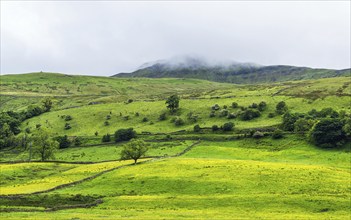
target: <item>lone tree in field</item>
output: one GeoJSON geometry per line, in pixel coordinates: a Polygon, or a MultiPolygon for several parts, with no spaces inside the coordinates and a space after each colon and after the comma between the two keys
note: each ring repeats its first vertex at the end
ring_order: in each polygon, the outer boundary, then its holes
{"type": "Polygon", "coordinates": [[[148,146],[145,142],[141,140],[137,140],[133,139],[123,147],[123,149],[121,152],[121,159],[125,160],[128,159],[132,159],[134,160],[134,164],[136,164],[138,159],[145,154],[148,150],[148,146]]]}
{"type": "Polygon", "coordinates": [[[45,161],[49,159],[54,159],[54,155],[55,151],[59,148],[59,143],[56,141],[52,140],[47,132],[41,129],[40,129],[34,133],[32,138],[33,142],[33,145],[32,150],[34,155],[38,155],[39,156],[41,161],[45,161]]]}
{"type": "Polygon", "coordinates": [[[49,112],[51,110],[53,103],[51,99],[51,98],[48,97],[46,98],[42,101],[44,110],[45,112],[49,112]]]}
{"type": "Polygon", "coordinates": [[[179,101],[180,99],[178,95],[173,95],[171,96],[166,100],[167,108],[170,109],[171,114],[172,113],[176,112],[179,108],[179,101]]]}
{"type": "Polygon", "coordinates": [[[323,148],[330,148],[337,147],[341,145],[342,145],[345,140],[345,133],[343,130],[343,124],[341,120],[337,119],[330,118],[328,119],[323,119],[314,125],[310,133],[310,137],[312,142],[316,145],[323,148]]]}

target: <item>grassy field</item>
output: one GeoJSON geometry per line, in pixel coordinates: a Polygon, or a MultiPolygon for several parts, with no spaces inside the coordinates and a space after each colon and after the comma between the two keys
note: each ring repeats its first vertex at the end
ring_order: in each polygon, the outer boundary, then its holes
{"type": "Polygon", "coordinates": [[[54,107],[51,111],[22,122],[21,129],[35,128],[38,123],[53,136],[63,135],[84,137],[82,146],[59,149],[55,154],[55,162],[27,162],[30,152],[16,147],[0,151],[0,208],[1,219],[194,219],[349,219],[351,215],[351,147],[350,142],[338,149],[328,150],[317,148],[301,135],[285,134],[283,139],[274,140],[270,137],[236,139],[239,131],[279,125],[282,121],[281,115],[269,119],[268,114],[274,112],[278,101],[285,101],[291,112],[307,112],[312,109],[332,108],[338,111],[351,112],[350,99],[351,95],[350,78],[346,77],[287,82],[259,85],[245,85],[223,84],[193,79],[149,79],[135,78],[131,79],[81,76],[71,76],[59,74],[35,73],[22,75],[1,76],[0,99],[1,110],[21,111],[31,104],[38,104],[43,97],[53,97],[54,107]],[[113,134],[117,129],[133,127],[138,133],[138,138],[146,140],[150,146],[145,158],[138,160],[138,165],[132,165],[132,161],[119,161],[122,147],[126,142],[101,144],[101,137],[108,133],[113,134]],[[229,112],[235,113],[240,110],[229,107],[233,101],[244,107],[263,101],[267,102],[267,108],[260,117],[250,121],[220,117],[218,111],[215,117],[210,118],[211,106],[218,104],[222,107],[227,104],[229,112]],[[208,129],[198,133],[193,132],[194,125],[198,124],[204,128],[223,124],[229,121],[235,122],[235,129],[231,132],[212,132],[208,129]],[[174,93],[181,95],[180,110],[174,115],[168,113],[164,99],[174,93]],[[176,116],[183,118],[186,124],[177,127],[169,121],[176,116]],[[199,117],[195,123],[186,117],[191,112],[199,117]],[[167,111],[167,119],[159,122],[158,115],[167,111]],[[72,129],[64,130],[65,123],[70,123],[72,129]],[[73,116],[71,121],[64,121],[67,115],[73,116]],[[132,103],[125,103],[129,99],[133,99],[132,103]],[[9,163],[14,161],[22,161],[22,163],[9,163]]]}

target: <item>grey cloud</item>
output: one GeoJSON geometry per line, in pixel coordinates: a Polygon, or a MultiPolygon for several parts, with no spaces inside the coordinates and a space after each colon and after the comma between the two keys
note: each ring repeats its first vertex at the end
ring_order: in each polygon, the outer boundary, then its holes
{"type": "Polygon", "coordinates": [[[350,67],[350,1],[328,2],[259,2],[255,1],[213,2],[156,2],[126,2],[114,1],[100,2],[96,1],[80,2],[53,1],[37,2],[7,2],[1,2],[1,74],[41,71],[63,72],[77,74],[110,75],[120,72],[132,71],[143,63],[155,60],[168,58],[185,54],[194,54],[205,57],[209,60],[230,60],[259,63],[264,65],[281,64],[341,69],[350,67]]]}

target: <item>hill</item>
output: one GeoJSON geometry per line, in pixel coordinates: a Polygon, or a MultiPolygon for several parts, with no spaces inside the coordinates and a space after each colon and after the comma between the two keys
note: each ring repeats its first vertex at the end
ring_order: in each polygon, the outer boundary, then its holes
{"type": "Polygon", "coordinates": [[[188,58],[190,57],[179,60],[162,60],[143,65],[137,70],[131,73],[120,73],[112,76],[115,77],[135,77],[158,78],[191,78],[208,80],[218,82],[223,82],[241,84],[248,84],[267,83],[287,81],[296,80],[313,79],[346,76],[351,76],[350,69],[339,70],[325,69],[316,69],[305,67],[301,67],[281,65],[265,66],[249,63],[226,62],[222,63],[210,63],[198,58],[188,58]]]}

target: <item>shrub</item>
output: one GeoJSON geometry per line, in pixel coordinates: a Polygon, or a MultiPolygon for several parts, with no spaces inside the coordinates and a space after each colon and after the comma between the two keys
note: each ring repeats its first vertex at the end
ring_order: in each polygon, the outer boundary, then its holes
{"type": "Polygon", "coordinates": [[[215,111],[220,110],[220,106],[217,104],[214,105],[210,108],[215,111]]]}
{"type": "Polygon", "coordinates": [[[266,102],[262,101],[258,104],[258,110],[262,112],[263,111],[264,111],[267,105],[266,102]]]}
{"type": "Polygon", "coordinates": [[[128,119],[129,121],[129,116],[123,116],[123,119],[127,121],[128,119]]]}
{"type": "Polygon", "coordinates": [[[277,114],[278,114],[282,115],[283,114],[288,110],[288,108],[285,102],[283,101],[279,102],[276,106],[276,110],[277,114]]]}
{"type": "Polygon", "coordinates": [[[64,127],[65,130],[67,130],[71,129],[71,127],[69,123],[66,123],[64,127]]]}
{"type": "Polygon", "coordinates": [[[215,111],[211,111],[210,115],[208,116],[211,118],[215,117],[216,116],[215,111]]]}
{"type": "Polygon", "coordinates": [[[76,137],[73,142],[74,146],[79,147],[77,146],[81,146],[82,142],[82,138],[78,137],[76,137]]]}
{"type": "Polygon", "coordinates": [[[230,122],[226,122],[228,123],[223,124],[222,128],[224,132],[225,131],[232,131],[234,126],[234,123],[230,122]]]}
{"type": "Polygon", "coordinates": [[[264,137],[264,134],[262,132],[258,131],[257,131],[251,136],[254,138],[258,139],[264,137]]]}
{"type": "Polygon", "coordinates": [[[97,135],[99,134],[97,130],[94,134],[95,136],[99,136],[97,135]]]}
{"type": "Polygon", "coordinates": [[[218,131],[220,129],[217,125],[213,125],[212,127],[212,131],[218,131]]]}
{"type": "Polygon", "coordinates": [[[234,102],[233,101],[231,107],[234,108],[238,108],[239,104],[238,106],[238,103],[234,102]]]}
{"type": "Polygon", "coordinates": [[[106,120],[110,120],[111,119],[111,115],[107,115],[106,118],[106,120]]]}
{"type": "Polygon", "coordinates": [[[70,142],[67,135],[63,135],[65,136],[59,136],[54,139],[59,143],[59,148],[61,149],[70,147],[71,143],[71,140],[70,142]]]}
{"type": "Polygon", "coordinates": [[[272,134],[272,138],[275,139],[279,139],[283,138],[283,134],[282,130],[278,129],[276,129],[272,134]]]}
{"type": "Polygon", "coordinates": [[[120,129],[116,131],[114,137],[115,137],[115,141],[118,142],[123,141],[127,141],[131,139],[136,137],[136,132],[132,129],[134,128],[130,128],[126,129],[120,129]]]}
{"type": "Polygon", "coordinates": [[[187,114],[187,118],[190,122],[194,123],[197,122],[198,118],[198,115],[194,115],[193,112],[191,112],[187,114]]]}
{"type": "Polygon", "coordinates": [[[229,106],[225,105],[224,104],[223,109],[227,109],[228,107],[229,106]]]}
{"type": "Polygon", "coordinates": [[[219,112],[219,117],[224,117],[228,115],[229,111],[226,109],[224,109],[219,112]]]}
{"type": "Polygon", "coordinates": [[[275,114],[271,112],[271,113],[268,114],[268,118],[272,118],[275,117],[275,114]]]}
{"type": "Polygon", "coordinates": [[[107,135],[103,135],[102,140],[102,142],[110,142],[111,140],[110,134],[105,134],[107,135]]]}
{"type": "Polygon", "coordinates": [[[323,119],[314,125],[311,131],[310,136],[312,142],[318,146],[323,148],[327,148],[336,147],[342,144],[345,138],[346,138],[345,133],[343,130],[343,123],[338,119],[334,119],[330,118],[332,119],[323,119]]]}
{"type": "Polygon", "coordinates": [[[110,123],[107,121],[105,121],[104,124],[106,126],[108,126],[110,123]]]}
{"type": "Polygon", "coordinates": [[[230,113],[227,115],[227,119],[235,119],[236,118],[236,114],[234,113],[230,113]]]}
{"type": "Polygon", "coordinates": [[[137,111],[135,114],[136,117],[139,117],[140,115],[137,111]]]}
{"type": "Polygon", "coordinates": [[[200,126],[199,125],[195,125],[193,129],[195,133],[196,132],[200,132],[201,130],[200,126]]]}
{"type": "Polygon", "coordinates": [[[66,115],[65,117],[65,121],[69,121],[73,119],[70,115],[66,115]]]}
{"type": "Polygon", "coordinates": [[[182,118],[178,117],[176,117],[174,121],[174,123],[177,127],[178,126],[184,125],[184,120],[182,118]]]}
{"type": "Polygon", "coordinates": [[[257,103],[253,103],[248,107],[251,108],[258,108],[258,104],[257,103]]]}
{"type": "Polygon", "coordinates": [[[167,119],[166,114],[167,113],[164,113],[160,114],[160,115],[158,119],[161,121],[163,121],[167,119]]]}
{"type": "Polygon", "coordinates": [[[260,112],[257,110],[252,109],[248,109],[240,113],[240,119],[245,121],[250,120],[251,120],[260,116],[260,112]]]}
{"type": "Polygon", "coordinates": [[[148,120],[147,116],[146,118],[145,116],[142,120],[142,122],[147,122],[148,120]]]}

